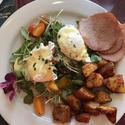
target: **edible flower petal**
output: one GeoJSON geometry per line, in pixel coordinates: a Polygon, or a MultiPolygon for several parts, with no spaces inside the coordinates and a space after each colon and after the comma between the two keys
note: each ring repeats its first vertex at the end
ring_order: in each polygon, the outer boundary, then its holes
{"type": "Polygon", "coordinates": [[[3,89],[5,94],[9,97],[10,101],[13,101],[11,100],[15,97],[16,93],[15,90],[13,86],[16,80],[16,75],[12,72],[7,74],[6,73],[5,80],[7,81],[0,83],[0,88],[2,88],[3,89]]]}

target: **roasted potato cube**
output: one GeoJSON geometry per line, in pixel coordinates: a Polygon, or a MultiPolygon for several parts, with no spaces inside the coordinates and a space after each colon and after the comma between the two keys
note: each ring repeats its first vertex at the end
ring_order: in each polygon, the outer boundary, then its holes
{"type": "Polygon", "coordinates": [[[97,72],[99,73],[105,78],[111,77],[115,75],[114,68],[114,64],[111,62],[110,62],[106,64],[100,68],[99,69],[97,72]]]}
{"type": "Polygon", "coordinates": [[[86,85],[88,88],[92,88],[99,87],[103,85],[103,77],[98,73],[92,73],[87,79],[86,81],[86,85]]]}
{"type": "Polygon", "coordinates": [[[115,124],[116,123],[116,119],[117,111],[111,114],[106,114],[106,116],[111,123],[115,124]]]}
{"type": "Polygon", "coordinates": [[[97,65],[92,63],[87,63],[89,64],[85,64],[82,68],[83,73],[85,77],[87,77],[96,70],[97,70],[97,65]]]}
{"type": "Polygon", "coordinates": [[[98,68],[100,68],[107,64],[108,62],[109,61],[102,59],[104,60],[99,61],[97,65],[98,65],[98,68]]]}
{"type": "Polygon", "coordinates": [[[95,96],[91,91],[84,87],[81,88],[75,92],[74,93],[75,96],[80,99],[87,101],[92,100],[95,96]]]}
{"type": "Polygon", "coordinates": [[[98,103],[94,102],[87,102],[83,104],[83,109],[85,112],[95,116],[99,115],[99,110],[98,112],[97,107],[100,105],[98,103]]]}
{"type": "Polygon", "coordinates": [[[104,84],[109,90],[113,92],[117,92],[117,90],[120,86],[124,84],[124,81],[122,75],[116,75],[112,77],[110,77],[104,80],[104,84]]]}
{"type": "Polygon", "coordinates": [[[75,112],[79,112],[81,108],[81,103],[79,99],[77,99],[74,95],[70,95],[66,97],[68,98],[66,100],[71,109],[75,112]]]}
{"type": "Polygon", "coordinates": [[[101,112],[99,113],[106,114],[114,114],[112,113],[117,112],[117,109],[115,107],[105,106],[101,106],[97,107],[97,110],[101,112]]]}
{"type": "Polygon", "coordinates": [[[90,114],[86,113],[84,113],[76,115],[75,119],[79,122],[89,123],[90,119],[90,114]]]}
{"type": "Polygon", "coordinates": [[[101,104],[104,104],[113,100],[111,98],[110,96],[107,92],[103,91],[98,91],[95,95],[95,101],[101,104]]]}
{"type": "Polygon", "coordinates": [[[71,118],[71,114],[70,107],[66,105],[60,104],[61,105],[56,105],[53,110],[53,119],[55,120],[63,123],[70,122],[71,118]]]}
{"type": "Polygon", "coordinates": [[[118,93],[125,93],[125,86],[123,85],[122,85],[115,91],[118,93]]]}
{"type": "Polygon", "coordinates": [[[108,106],[99,106],[97,109],[102,113],[106,115],[109,121],[111,121],[113,124],[116,123],[117,108],[108,106]]]}

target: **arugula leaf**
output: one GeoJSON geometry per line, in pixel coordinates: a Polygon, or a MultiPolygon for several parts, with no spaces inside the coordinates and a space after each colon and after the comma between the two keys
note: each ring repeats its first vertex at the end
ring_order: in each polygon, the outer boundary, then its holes
{"type": "Polygon", "coordinates": [[[31,40],[31,39],[28,32],[27,31],[23,26],[21,29],[21,33],[23,37],[27,40],[31,40]]]}
{"type": "Polygon", "coordinates": [[[41,93],[45,91],[46,89],[45,85],[43,84],[45,83],[36,83],[36,85],[34,86],[38,93],[41,93]]]}
{"type": "Polygon", "coordinates": [[[33,95],[29,94],[25,96],[24,99],[24,103],[27,104],[32,104],[33,102],[33,97],[34,99],[33,95]]]}

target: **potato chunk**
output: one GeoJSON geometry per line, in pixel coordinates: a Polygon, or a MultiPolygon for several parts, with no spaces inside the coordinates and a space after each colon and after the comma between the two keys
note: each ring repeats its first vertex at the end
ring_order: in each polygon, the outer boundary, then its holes
{"type": "Polygon", "coordinates": [[[92,100],[95,96],[91,91],[84,87],[81,88],[74,93],[75,96],[80,99],[87,101],[92,100]]]}
{"type": "Polygon", "coordinates": [[[87,78],[86,85],[88,88],[92,88],[99,87],[103,85],[103,77],[98,73],[93,73],[87,78]]]}
{"type": "Polygon", "coordinates": [[[96,70],[97,70],[97,65],[92,63],[87,63],[89,64],[85,64],[82,68],[83,73],[85,77],[87,77],[96,70]]]}
{"type": "Polygon", "coordinates": [[[66,100],[71,109],[75,112],[79,112],[81,107],[81,103],[79,99],[78,99],[74,96],[73,95],[69,95],[69,97],[68,95],[66,100]]]}
{"type": "Polygon", "coordinates": [[[76,115],[75,119],[79,122],[81,122],[88,123],[90,120],[90,115],[87,113],[84,113],[76,115]]]}
{"type": "Polygon", "coordinates": [[[71,114],[70,107],[66,105],[60,104],[61,105],[56,105],[53,110],[53,119],[55,120],[63,123],[70,122],[71,118],[71,114]]]}
{"type": "Polygon", "coordinates": [[[109,90],[113,92],[117,92],[118,88],[122,85],[124,84],[123,76],[121,75],[116,75],[112,77],[110,77],[104,80],[104,84],[109,90]]]}
{"type": "Polygon", "coordinates": [[[98,103],[94,102],[87,102],[83,104],[83,109],[85,112],[90,114],[96,116],[100,114],[98,110],[97,111],[97,107],[100,105],[98,103]]]}
{"type": "Polygon", "coordinates": [[[107,92],[103,91],[100,91],[95,94],[95,99],[93,99],[97,102],[101,104],[104,104],[113,100],[111,98],[110,96],[107,92]]]}
{"type": "Polygon", "coordinates": [[[97,108],[101,113],[105,114],[109,121],[114,124],[116,123],[116,121],[117,109],[115,107],[105,106],[100,106],[97,108]]]}
{"type": "Polygon", "coordinates": [[[99,68],[98,73],[99,73],[105,78],[111,77],[115,75],[114,68],[114,64],[111,62],[109,62],[103,66],[99,68]]]}

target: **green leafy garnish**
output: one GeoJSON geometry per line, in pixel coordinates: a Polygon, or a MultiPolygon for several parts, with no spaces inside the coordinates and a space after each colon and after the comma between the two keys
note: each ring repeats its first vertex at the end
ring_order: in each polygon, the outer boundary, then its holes
{"type": "Polygon", "coordinates": [[[36,83],[36,85],[34,86],[38,93],[43,93],[46,89],[45,85],[43,84],[45,83],[36,83]]]}
{"type": "Polygon", "coordinates": [[[33,102],[33,95],[28,94],[28,96],[27,94],[24,98],[24,103],[27,104],[32,104],[33,102]]]}
{"type": "Polygon", "coordinates": [[[102,60],[102,58],[100,56],[93,54],[92,53],[91,57],[90,57],[92,62],[96,63],[102,60]]]}
{"type": "Polygon", "coordinates": [[[25,39],[25,40],[29,41],[27,40],[31,40],[31,39],[28,32],[27,31],[23,26],[21,29],[21,33],[22,35],[25,39]]]}

